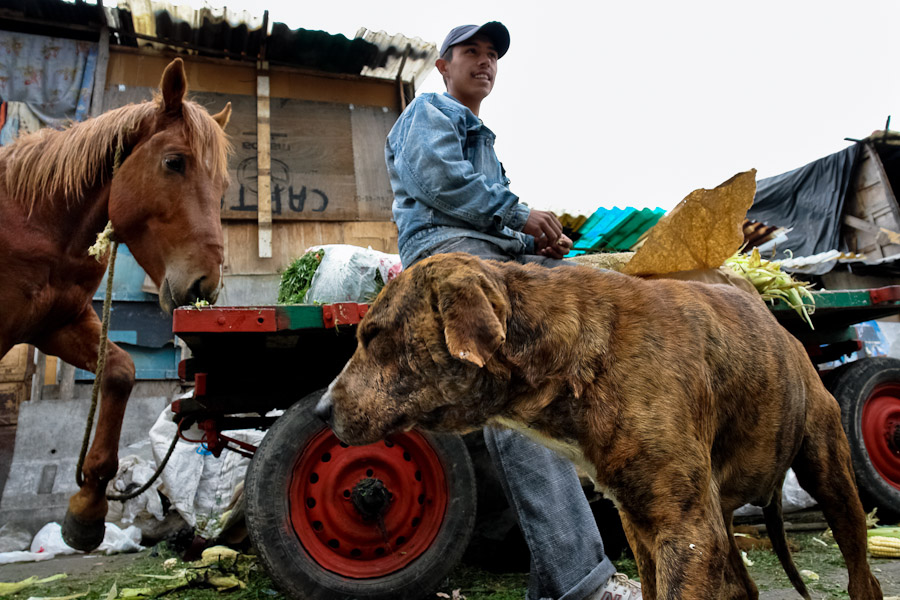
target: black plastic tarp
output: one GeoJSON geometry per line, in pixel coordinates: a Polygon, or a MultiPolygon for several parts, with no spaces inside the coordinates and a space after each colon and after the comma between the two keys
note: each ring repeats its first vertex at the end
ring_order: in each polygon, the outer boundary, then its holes
{"type": "MultiPolygon", "coordinates": [[[[840,235],[842,214],[854,167],[861,145],[855,144],[845,149],[783,174],[759,180],[753,204],[747,214],[748,219],[772,226],[791,228],[787,242],[778,245],[775,258],[803,257],[841,248],[840,235]]],[[[813,274],[820,275],[831,270],[835,266],[835,261],[827,261],[813,274]]]]}

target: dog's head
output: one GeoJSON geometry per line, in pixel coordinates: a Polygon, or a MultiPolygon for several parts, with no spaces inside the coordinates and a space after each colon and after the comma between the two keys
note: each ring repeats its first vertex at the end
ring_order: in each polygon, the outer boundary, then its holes
{"type": "Polygon", "coordinates": [[[317,405],[316,413],[330,423],[337,436],[346,443],[357,444],[373,443],[391,433],[420,425],[432,430],[462,431],[483,426],[490,415],[492,374],[503,369],[492,358],[505,340],[509,305],[504,285],[495,266],[467,254],[447,254],[429,258],[406,270],[385,287],[359,325],[357,350],[317,405]]]}

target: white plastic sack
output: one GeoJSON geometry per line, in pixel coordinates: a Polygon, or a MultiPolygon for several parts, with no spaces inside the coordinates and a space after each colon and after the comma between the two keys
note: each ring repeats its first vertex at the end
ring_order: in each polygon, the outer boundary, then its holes
{"type": "MultiPolygon", "coordinates": [[[[201,444],[179,441],[160,478],[161,482],[160,491],[171,501],[172,505],[199,536],[212,539],[221,532],[223,524],[223,514],[230,506],[244,479],[250,460],[238,454],[227,450],[217,459],[201,444]]],[[[168,406],[160,415],[150,432],[154,457],[159,462],[163,459],[175,434],[177,425],[172,421],[173,413],[168,406]]],[[[265,433],[257,430],[227,431],[227,436],[258,446],[265,433]]],[[[194,427],[184,433],[188,439],[201,439],[203,433],[194,427]]]]}
{"type": "Polygon", "coordinates": [[[381,281],[385,284],[394,278],[402,270],[399,255],[380,252],[369,248],[340,244],[310,247],[306,252],[320,248],[324,249],[324,256],[314,275],[304,300],[305,303],[368,302],[372,300],[376,292],[376,273],[380,275],[381,281]]]}
{"type": "MultiPolygon", "coordinates": [[[[789,469],[787,472],[782,490],[782,509],[783,513],[793,512],[813,507],[818,503],[804,490],[800,486],[793,470],[789,469]]],[[[734,513],[735,516],[741,516],[762,515],[762,508],[748,504],[737,509],[734,513]]]]}
{"type": "MultiPolygon", "coordinates": [[[[161,522],[164,518],[162,502],[157,491],[161,484],[161,480],[157,479],[148,490],[136,497],[124,502],[110,502],[107,517],[107,521],[127,525],[154,519],[161,522]]],[[[123,494],[127,492],[132,484],[142,486],[151,479],[156,469],[156,464],[147,462],[134,454],[120,458],[116,476],[108,484],[107,491],[116,494],[123,494]]]]}

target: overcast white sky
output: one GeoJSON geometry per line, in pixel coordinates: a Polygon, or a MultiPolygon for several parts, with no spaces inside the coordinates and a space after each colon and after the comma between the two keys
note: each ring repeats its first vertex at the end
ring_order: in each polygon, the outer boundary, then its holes
{"type": "MultiPolygon", "coordinates": [[[[352,37],[361,26],[439,43],[454,25],[500,20],[511,30],[511,51],[501,60],[493,94],[483,103],[481,117],[498,136],[497,151],[512,181],[512,190],[533,207],[573,213],[590,213],[599,206],[672,207],[694,189],[714,187],[736,173],[756,167],[759,179],[780,174],[849,146],[844,137],[861,138],[882,127],[892,113],[900,130],[900,50],[893,27],[900,23],[900,2],[893,0],[757,0],[750,2],[719,0],[572,1],[552,0],[393,2],[338,0],[315,3],[306,1],[220,0],[212,4],[270,12],[270,19],[296,28],[319,29],[352,37]]],[[[436,70],[417,92],[444,91],[436,70]]]]}

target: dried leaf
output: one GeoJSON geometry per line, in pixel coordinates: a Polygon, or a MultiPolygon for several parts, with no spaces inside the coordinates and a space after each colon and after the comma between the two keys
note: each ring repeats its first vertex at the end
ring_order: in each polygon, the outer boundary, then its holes
{"type": "Polygon", "coordinates": [[[665,216],[651,229],[645,242],[621,271],[633,275],[654,275],[700,269],[715,269],[738,251],[743,243],[742,224],[748,210],[752,204],[756,188],[756,170],[752,169],[735,176],[711,190],[703,189],[695,190],[665,216]]]}

